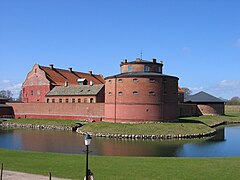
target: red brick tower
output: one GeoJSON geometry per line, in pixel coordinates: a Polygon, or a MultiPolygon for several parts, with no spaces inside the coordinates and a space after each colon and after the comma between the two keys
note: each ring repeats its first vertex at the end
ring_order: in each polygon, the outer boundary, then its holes
{"type": "Polygon", "coordinates": [[[121,74],[110,76],[105,78],[105,117],[104,121],[115,122],[137,122],[160,121],[173,120],[178,117],[178,77],[170,76],[162,74],[162,70],[163,64],[161,61],[159,64],[155,58],[151,61],[147,61],[137,58],[135,61],[129,62],[125,60],[120,64],[121,70],[121,74]]]}

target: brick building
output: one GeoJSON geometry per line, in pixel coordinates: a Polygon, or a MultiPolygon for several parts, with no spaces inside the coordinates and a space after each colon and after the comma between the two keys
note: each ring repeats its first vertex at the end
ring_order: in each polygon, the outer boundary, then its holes
{"type": "Polygon", "coordinates": [[[35,64],[32,69],[28,74],[24,83],[23,82],[22,91],[22,101],[25,103],[30,103],[47,102],[45,97],[54,87],[63,86],[61,87],[68,86],[90,85],[99,84],[104,84],[104,80],[102,76],[100,75],[96,75],[89,71],[89,73],[85,73],[74,71],[70,68],[67,70],[57,68],[56,69],[52,63],[49,67],[42,66],[35,64]]]}
{"type": "Polygon", "coordinates": [[[138,58],[134,61],[129,62],[125,59],[120,65],[121,69],[121,73],[113,76],[105,77],[105,116],[104,121],[115,122],[137,122],[156,121],[173,120],[177,119],[178,113],[178,78],[176,77],[162,74],[162,70],[163,64],[161,61],[159,64],[155,58],[151,61],[146,61],[138,58]]]}
{"type": "Polygon", "coordinates": [[[201,91],[201,92],[195,94],[188,97],[186,97],[185,102],[187,104],[192,104],[196,105],[198,110],[198,114],[193,114],[196,115],[223,115],[225,114],[225,110],[224,106],[225,102],[224,101],[209,94],[205,92],[201,91]]]}

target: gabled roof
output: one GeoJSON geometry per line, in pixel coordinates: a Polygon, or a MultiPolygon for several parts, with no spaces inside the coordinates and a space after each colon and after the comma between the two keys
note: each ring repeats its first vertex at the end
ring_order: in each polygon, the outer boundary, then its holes
{"type": "Polygon", "coordinates": [[[77,79],[82,78],[84,78],[88,80],[88,82],[93,81],[95,85],[96,84],[104,84],[104,80],[102,76],[101,75],[97,75],[90,73],[84,73],[80,72],[61,69],[57,68],[53,68],[42,66],[39,65],[40,69],[44,71],[48,80],[50,81],[52,85],[60,86],[64,86],[66,82],[67,82],[69,86],[73,86],[78,85],[77,79]]]}
{"type": "Polygon", "coordinates": [[[52,89],[46,96],[76,96],[97,95],[104,86],[104,84],[96,84],[94,85],[88,85],[70,86],[66,86],[68,87],[62,86],[57,86],[52,89]]]}
{"type": "Polygon", "coordinates": [[[224,101],[209,94],[205,92],[202,91],[200,92],[190,96],[186,97],[185,102],[196,102],[194,103],[200,102],[204,102],[219,103],[224,103],[224,101]]]}

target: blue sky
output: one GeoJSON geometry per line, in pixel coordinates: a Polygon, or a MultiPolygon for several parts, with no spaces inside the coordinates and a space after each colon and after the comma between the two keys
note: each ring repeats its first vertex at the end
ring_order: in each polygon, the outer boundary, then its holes
{"type": "Polygon", "coordinates": [[[0,0],[0,85],[0,89],[10,89],[16,97],[25,78],[35,63],[47,66],[52,63],[55,67],[64,68],[73,67],[74,70],[86,72],[91,70],[95,73],[107,76],[119,73],[120,69],[119,65],[122,59],[135,60],[143,51],[143,59],[149,60],[156,58],[164,61],[164,74],[173,75],[179,77],[179,86],[188,87],[195,93],[203,90],[218,97],[229,98],[240,95],[240,0],[234,0],[20,0],[0,0]]]}

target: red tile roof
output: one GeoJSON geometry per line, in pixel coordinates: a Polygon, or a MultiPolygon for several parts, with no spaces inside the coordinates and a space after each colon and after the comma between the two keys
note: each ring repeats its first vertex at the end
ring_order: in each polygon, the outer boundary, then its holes
{"type": "Polygon", "coordinates": [[[39,65],[40,69],[42,69],[46,74],[47,79],[50,81],[52,85],[59,86],[64,86],[66,82],[67,82],[69,86],[79,85],[76,79],[83,78],[87,79],[89,85],[90,80],[94,82],[94,84],[104,84],[104,80],[102,76],[101,75],[97,75],[90,73],[85,73],[73,71],[56,68],[53,68],[42,66],[39,65]]]}
{"type": "Polygon", "coordinates": [[[178,89],[178,93],[184,93],[184,92],[179,86],[178,89]]]}

